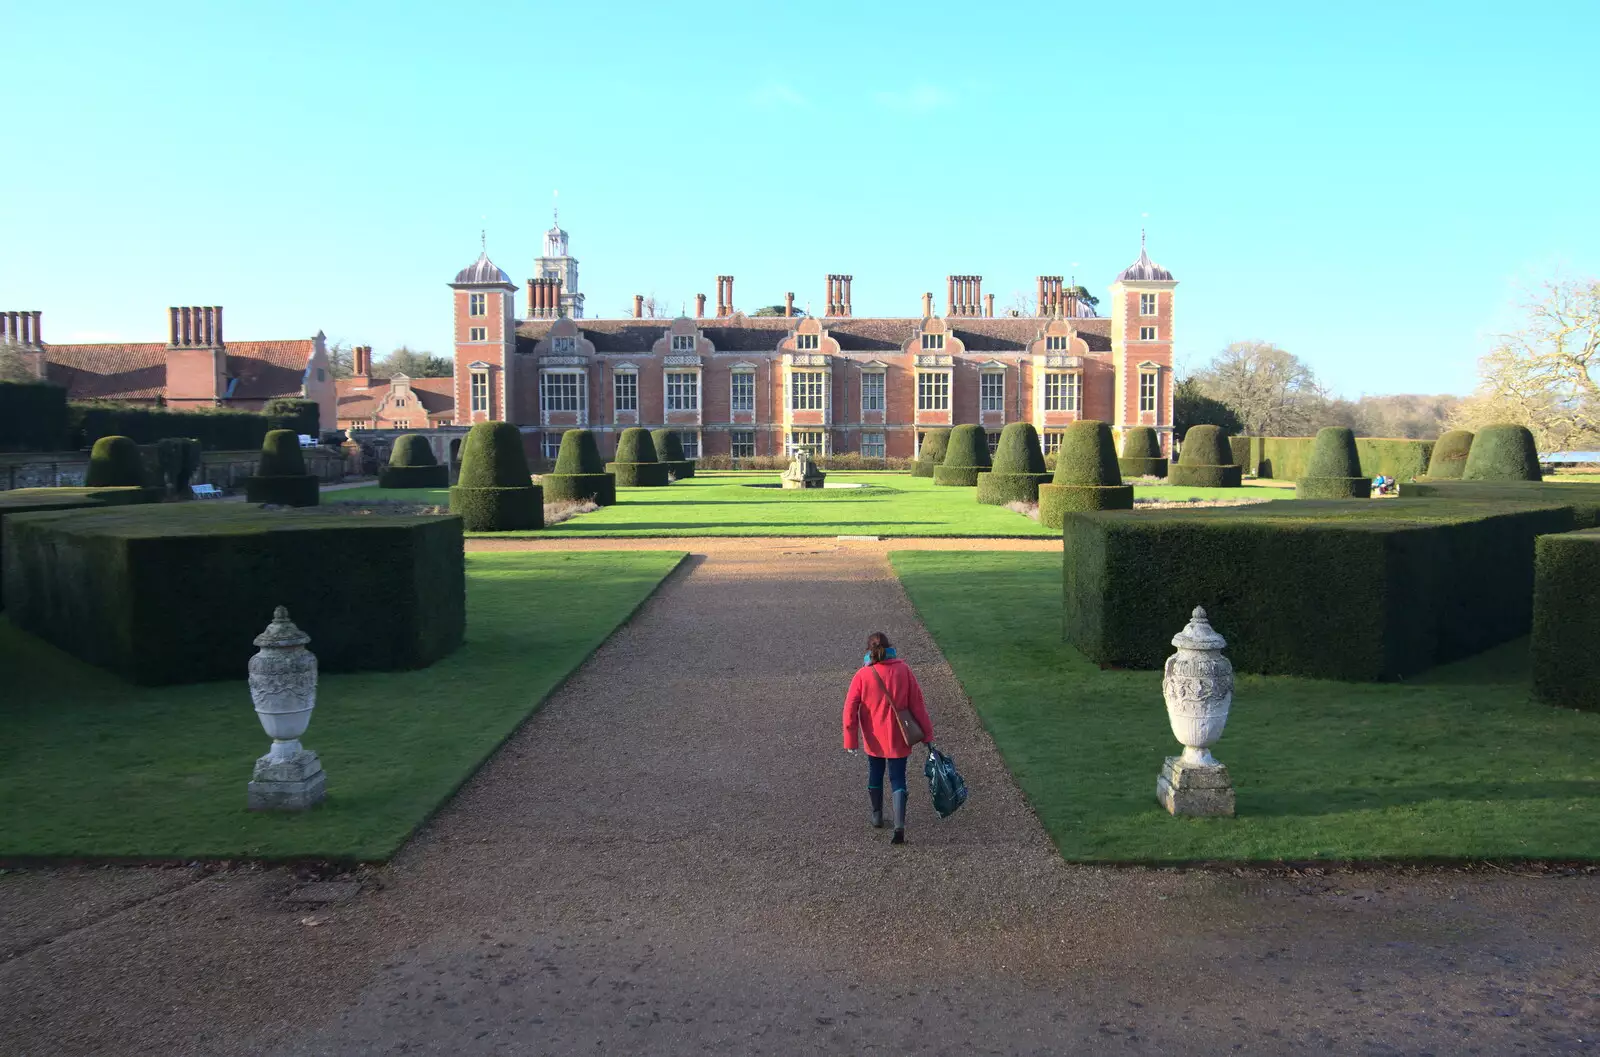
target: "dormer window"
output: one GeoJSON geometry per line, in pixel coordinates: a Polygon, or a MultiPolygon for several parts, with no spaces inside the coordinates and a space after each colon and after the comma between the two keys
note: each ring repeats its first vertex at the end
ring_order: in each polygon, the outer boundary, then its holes
{"type": "Polygon", "coordinates": [[[572,337],[556,337],[551,340],[551,348],[553,353],[560,354],[568,354],[576,352],[576,338],[572,337]]]}
{"type": "Polygon", "coordinates": [[[486,294],[480,293],[471,293],[469,296],[469,315],[476,317],[486,316],[486,294]]]}
{"type": "Polygon", "coordinates": [[[675,353],[693,353],[695,349],[695,335],[688,335],[680,334],[671,336],[671,351],[675,353]]]}
{"type": "Polygon", "coordinates": [[[795,340],[795,346],[798,351],[810,351],[819,349],[820,341],[820,335],[814,334],[797,334],[795,340]]]}
{"type": "Polygon", "coordinates": [[[1070,337],[1064,336],[1048,336],[1046,339],[1046,351],[1065,352],[1069,347],[1070,337]]]}
{"type": "Polygon", "coordinates": [[[942,333],[925,333],[921,335],[921,346],[923,350],[943,350],[945,346],[945,335],[942,333]]]}

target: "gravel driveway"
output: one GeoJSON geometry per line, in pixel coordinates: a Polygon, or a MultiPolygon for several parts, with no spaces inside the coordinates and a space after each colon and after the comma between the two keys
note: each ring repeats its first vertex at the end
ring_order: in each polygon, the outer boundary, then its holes
{"type": "MultiPolygon", "coordinates": [[[[363,889],[300,891],[288,870],[97,869],[15,873],[0,878],[0,1054],[45,1057],[85,1054],[236,1055],[525,1054],[1600,1053],[1600,876],[1578,872],[1364,871],[1312,875],[1071,867],[1060,861],[891,574],[883,553],[909,545],[808,540],[632,541],[698,555],[508,743],[389,867],[362,876],[363,889]],[[942,747],[955,755],[974,796],[952,820],[938,821],[914,778],[908,846],[865,826],[864,762],[840,751],[838,714],[844,689],[870,630],[886,630],[924,683],[942,747]]],[[[474,543],[473,547],[620,549],[616,541],[474,543]]],[[[911,546],[985,546],[932,539],[911,546]]]]}

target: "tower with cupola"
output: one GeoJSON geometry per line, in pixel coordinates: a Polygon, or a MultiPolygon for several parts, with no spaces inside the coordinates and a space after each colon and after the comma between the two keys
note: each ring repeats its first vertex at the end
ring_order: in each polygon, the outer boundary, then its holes
{"type": "Polygon", "coordinates": [[[514,378],[512,369],[516,335],[514,300],[517,287],[487,256],[486,248],[474,263],[459,271],[450,285],[454,302],[455,394],[455,423],[462,426],[484,421],[512,419],[514,378]]]}
{"type": "Polygon", "coordinates": [[[1115,386],[1113,426],[1120,432],[1133,426],[1149,426],[1155,429],[1164,455],[1172,452],[1174,378],[1173,373],[1174,299],[1177,282],[1171,272],[1150,261],[1141,233],[1141,256],[1120,274],[1110,287],[1111,340],[1115,386]]]}
{"type": "Polygon", "coordinates": [[[555,317],[584,318],[584,296],[578,289],[578,260],[569,254],[569,234],[559,227],[559,213],[553,213],[553,225],[544,235],[544,254],[535,260],[533,274],[530,280],[530,288],[553,288],[552,296],[542,299],[531,297],[528,306],[529,318],[555,317]]]}

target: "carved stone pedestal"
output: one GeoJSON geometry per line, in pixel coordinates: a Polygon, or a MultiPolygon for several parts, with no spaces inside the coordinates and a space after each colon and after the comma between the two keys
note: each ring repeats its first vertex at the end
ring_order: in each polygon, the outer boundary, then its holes
{"type": "Polygon", "coordinates": [[[1157,798],[1172,815],[1203,816],[1233,816],[1235,812],[1235,794],[1226,766],[1219,763],[1199,764],[1186,761],[1182,756],[1167,757],[1157,783],[1157,798]]]}
{"type": "Polygon", "coordinates": [[[284,756],[275,757],[271,752],[257,760],[252,781],[248,782],[248,809],[253,810],[307,810],[325,798],[326,775],[315,753],[302,747],[284,756]]]}

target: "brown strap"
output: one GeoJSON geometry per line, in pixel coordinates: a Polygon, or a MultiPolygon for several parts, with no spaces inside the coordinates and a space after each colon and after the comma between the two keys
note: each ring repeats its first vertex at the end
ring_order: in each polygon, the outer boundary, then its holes
{"type": "Polygon", "coordinates": [[[876,665],[869,665],[869,669],[879,684],[890,704],[892,713],[901,731],[903,739],[907,742],[908,746],[912,744],[903,719],[900,714],[900,710],[884,680],[876,671],[876,665]]]}

